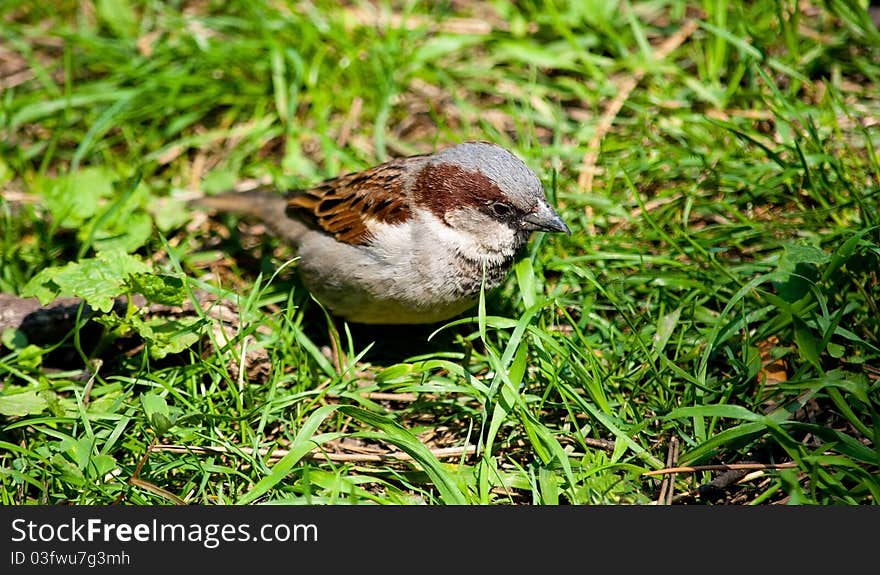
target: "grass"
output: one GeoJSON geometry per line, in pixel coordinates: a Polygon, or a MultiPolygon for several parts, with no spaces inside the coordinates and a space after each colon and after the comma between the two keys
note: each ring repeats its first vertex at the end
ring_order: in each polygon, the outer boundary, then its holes
{"type": "Polygon", "coordinates": [[[876,504],[880,495],[880,286],[880,158],[877,147],[880,124],[880,36],[865,7],[856,1],[739,3],[662,1],[433,4],[112,1],[36,3],[11,0],[0,14],[0,294],[80,297],[108,311],[117,296],[138,304],[103,317],[97,343],[76,329],[54,342],[34,342],[9,329],[0,349],[0,499],[4,504],[210,504],[268,502],[303,504],[876,504]],[[510,147],[538,173],[573,235],[535,237],[503,287],[451,325],[386,329],[342,324],[325,315],[296,279],[295,253],[252,223],[226,217],[212,222],[181,207],[186,190],[220,191],[248,179],[300,187],[404,153],[424,152],[467,139],[485,139],[510,147]]]}

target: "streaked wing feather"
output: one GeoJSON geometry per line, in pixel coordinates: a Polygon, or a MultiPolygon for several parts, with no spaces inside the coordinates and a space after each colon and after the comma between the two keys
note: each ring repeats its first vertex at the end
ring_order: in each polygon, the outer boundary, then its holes
{"type": "Polygon", "coordinates": [[[287,216],[303,219],[331,234],[339,241],[356,245],[368,243],[371,238],[368,221],[372,220],[390,224],[400,223],[411,217],[411,211],[399,181],[405,170],[405,159],[391,161],[361,172],[341,176],[324,182],[306,190],[295,192],[289,198],[286,210],[287,216]]]}

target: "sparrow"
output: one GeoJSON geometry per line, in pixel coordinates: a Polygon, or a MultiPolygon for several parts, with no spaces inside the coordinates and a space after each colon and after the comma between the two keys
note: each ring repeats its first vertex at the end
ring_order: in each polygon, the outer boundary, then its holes
{"type": "Polygon", "coordinates": [[[534,231],[571,233],[569,229],[547,201],[540,180],[526,164],[508,150],[493,143],[470,141],[428,154],[393,159],[366,170],[329,179],[310,188],[282,193],[264,187],[245,192],[228,192],[195,199],[195,206],[212,211],[236,213],[260,219],[270,231],[293,246],[299,255],[298,272],[312,295],[335,315],[351,322],[370,324],[429,324],[454,318],[476,304],[483,284],[487,292],[503,282],[517,255],[534,231]]]}

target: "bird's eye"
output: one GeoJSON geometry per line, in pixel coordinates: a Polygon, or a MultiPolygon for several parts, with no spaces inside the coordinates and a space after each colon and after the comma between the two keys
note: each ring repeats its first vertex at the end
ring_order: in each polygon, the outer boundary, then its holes
{"type": "Polygon", "coordinates": [[[491,205],[491,208],[494,214],[499,217],[504,217],[510,214],[511,210],[510,206],[500,202],[496,202],[491,205]]]}

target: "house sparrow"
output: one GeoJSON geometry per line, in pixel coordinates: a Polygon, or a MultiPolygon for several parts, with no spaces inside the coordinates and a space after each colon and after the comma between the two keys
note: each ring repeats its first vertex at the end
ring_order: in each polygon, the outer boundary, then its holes
{"type": "Polygon", "coordinates": [[[299,272],[306,287],[332,313],[352,322],[375,324],[410,324],[442,322],[459,314],[476,304],[484,277],[486,291],[498,286],[508,273],[516,255],[533,230],[571,233],[566,225],[546,201],[542,185],[534,172],[508,150],[486,142],[466,142],[435,153],[394,159],[369,169],[333,178],[308,189],[292,191],[284,195],[261,189],[245,192],[231,192],[194,200],[200,207],[258,217],[270,230],[297,248],[299,272]]]}

